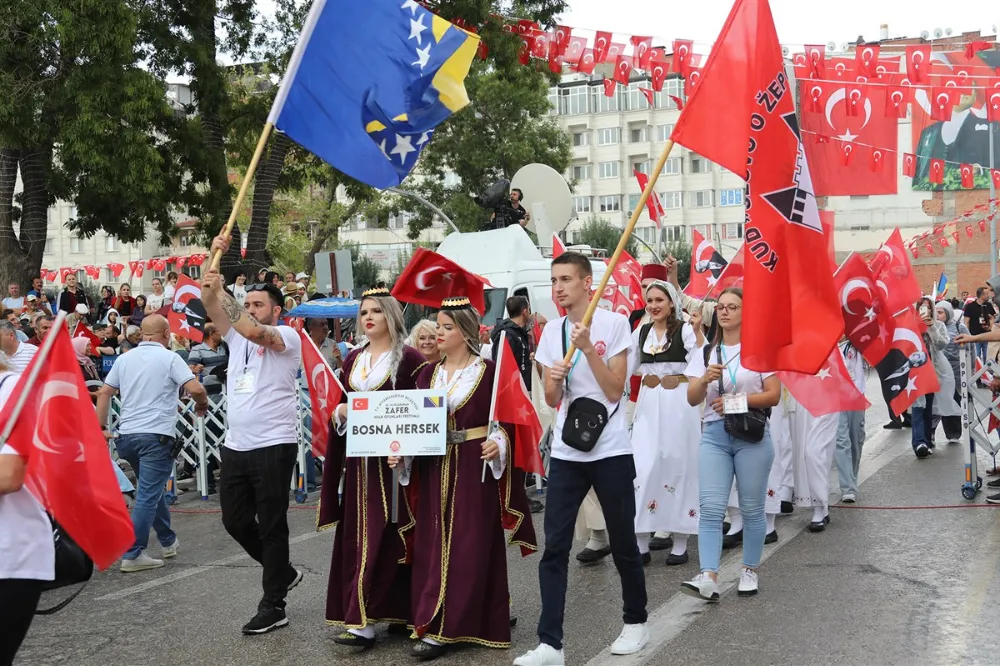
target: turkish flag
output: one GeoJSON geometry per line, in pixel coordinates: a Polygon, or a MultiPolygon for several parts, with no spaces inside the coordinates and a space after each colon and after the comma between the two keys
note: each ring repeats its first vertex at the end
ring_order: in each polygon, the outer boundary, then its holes
{"type": "Polygon", "coordinates": [[[616,80],[604,78],[603,80],[604,92],[605,96],[609,97],[613,97],[615,93],[617,85],[616,80]]]}
{"type": "Polygon", "coordinates": [[[653,89],[640,87],[638,89],[640,93],[642,93],[650,107],[655,106],[654,98],[655,92],[653,89]]]}
{"type": "Polygon", "coordinates": [[[563,25],[558,25],[555,31],[553,43],[554,43],[557,51],[557,55],[561,55],[565,54],[569,46],[570,41],[572,37],[572,27],[563,25]]]}
{"type": "Polygon", "coordinates": [[[631,301],[632,311],[641,310],[645,308],[644,293],[639,276],[632,275],[630,278],[628,299],[631,301]]]}
{"type": "Polygon", "coordinates": [[[0,432],[12,426],[8,440],[26,462],[24,485],[100,569],[106,569],[131,547],[135,539],[134,529],[113,471],[107,444],[80,371],[67,329],[60,326],[53,329],[51,346],[44,345],[18,379],[11,396],[24,398],[24,403],[9,398],[0,414],[0,432]]]}
{"type": "Polygon", "coordinates": [[[955,87],[935,86],[930,91],[930,99],[931,119],[939,121],[950,121],[953,114],[954,107],[958,105],[961,100],[961,95],[955,87]]]}
{"type": "Polygon", "coordinates": [[[605,63],[615,63],[620,55],[624,54],[626,44],[613,42],[609,45],[605,63]]]}
{"type": "Polygon", "coordinates": [[[785,370],[816,374],[842,333],[842,317],[828,262],[815,261],[828,250],[802,145],[791,90],[784,70],[784,60],[767,0],[737,0],[710,54],[702,78],[677,122],[671,139],[736,173],[747,173],[747,195],[745,241],[752,250],[746,262],[742,336],[742,364],[746,368],[763,372],[785,370]],[[785,305],[774,309],[774,301],[785,305]]]}
{"type": "Polygon", "coordinates": [[[877,66],[879,65],[880,44],[876,43],[863,46],[858,45],[855,50],[855,68],[858,73],[873,78],[878,78],[877,66]]]}
{"type": "Polygon", "coordinates": [[[657,92],[662,91],[663,85],[665,81],[668,70],[669,63],[661,60],[652,61],[651,70],[651,85],[653,90],[657,92]]]}
{"type": "Polygon", "coordinates": [[[312,414],[312,441],[311,448],[315,456],[325,456],[331,421],[338,405],[345,401],[346,392],[313,340],[300,330],[299,334],[302,341],[302,362],[308,384],[312,414]]]}
{"type": "Polygon", "coordinates": [[[706,239],[698,230],[692,229],[692,243],[693,251],[691,257],[690,275],[688,283],[682,292],[695,299],[703,300],[712,288],[719,280],[728,263],[717,250],[710,240],[706,239]]]}
{"type": "Polygon", "coordinates": [[[884,244],[883,243],[873,257],[870,268],[877,285],[885,294],[884,298],[889,312],[895,313],[915,303],[922,293],[903,244],[900,231],[897,227],[884,244]]]}
{"type": "Polygon", "coordinates": [[[943,184],[943,177],[945,166],[945,160],[936,158],[930,160],[930,166],[928,178],[930,183],[939,184],[943,184]]]}
{"type": "Polygon", "coordinates": [[[963,188],[970,189],[975,187],[973,166],[969,164],[960,164],[961,184],[963,188]]]}
{"type": "Polygon", "coordinates": [[[835,346],[821,369],[814,375],[809,375],[791,372],[779,372],[778,377],[794,398],[811,414],[816,417],[840,412],[865,410],[871,405],[863,394],[858,390],[845,365],[839,347],[835,346]]]}
{"type": "Polygon", "coordinates": [[[178,277],[175,293],[166,315],[172,333],[199,343],[203,340],[204,326],[207,320],[207,315],[201,300],[201,286],[188,276],[182,273],[178,277]]]}
{"type": "Polygon", "coordinates": [[[562,54],[565,62],[575,65],[580,59],[587,47],[588,41],[586,37],[570,36],[566,47],[562,54]]]}
{"type": "Polygon", "coordinates": [[[907,76],[914,85],[930,84],[931,50],[931,45],[906,45],[905,59],[907,76]]]}
{"type": "Polygon", "coordinates": [[[690,59],[693,52],[693,40],[673,40],[673,49],[672,66],[673,72],[677,73],[686,78],[690,65],[690,59]]]}
{"type": "Polygon", "coordinates": [[[124,265],[120,263],[114,262],[107,264],[107,267],[115,278],[119,277],[124,269],[124,265]]]}
{"type": "Polygon", "coordinates": [[[687,75],[685,78],[685,90],[688,97],[693,93],[701,80],[703,73],[702,68],[696,67],[690,67],[687,75]]]}
{"type": "MultiPolygon", "coordinates": [[[[641,278],[641,265],[632,257],[627,252],[623,250],[616,264],[613,269],[615,282],[619,285],[624,285],[629,284],[630,276],[634,275],[641,278]]],[[[610,258],[603,261],[610,269],[610,258]]]]}
{"type": "Polygon", "coordinates": [[[615,81],[626,86],[629,84],[630,77],[632,70],[631,58],[624,55],[619,55],[615,65],[615,72],[613,77],[615,81]]]}
{"type": "Polygon", "coordinates": [[[906,118],[909,104],[913,102],[914,98],[914,89],[902,75],[896,74],[886,88],[885,105],[885,115],[889,117],[902,118],[906,118]]]}
{"type": "Polygon", "coordinates": [[[992,122],[1000,122],[1000,78],[990,78],[985,91],[986,101],[987,119],[992,122]]]}
{"type": "Polygon", "coordinates": [[[620,288],[614,290],[614,293],[611,300],[611,311],[624,316],[628,318],[634,309],[629,299],[620,288]]]}
{"type": "Polygon", "coordinates": [[[821,79],[826,79],[825,45],[804,45],[805,51],[805,56],[810,78],[821,79]]]}
{"type": "Polygon", "coordinates": [[[71,337],[75,338],[80,337],[88,339],[92,348],[92,354],[97,354],[97,347],[101,346],[103,341],[99,338],[87,324],[82,321],[78,321],[71,334],[71,337]]]}
{"type": "Polygon", "coordinates": [[[539,446],[544,432],[524,382],[517,362],[510,347],[506,342],[506,332],[502,332],[498,343],[501,349],[495,371],[494,401],[492,411],[495,421],[514,425],[513,449],[513,466],[530,474],[545,474],[544,466],[539,450],[539,446]]]}
{"type": "Polygon", "coordinates": [[[596,66],[595,56],[592,50],[588,48],[584,50],[580,57],[579,61],[576,66],[576,70],[581,73],[588,74],[592,74],[596,66]]]}
{"type": "Polygon", "coordinates": [[[828,63],[826,63],[826,70],[831,80],[844,82],[854,81],[856,77],[853,60],[846,58],[831,57],[828,63]]]}
{"type": "Polygon", "coordinates": [[[651,57],[652,37],[646,36],[631,36],[630,41],[633,47],[632,68],[641,70],[648,71],[651,57]]]}
{"type": "Polygon", "coordinates": [[[481,314],[485,314],[484,279],[466,271],[450,260],[425,248],[418,248],[392,288],[392,295],[401,301],[439,308],[443,300],[451,296],[463,296],[469,298],[473,308],[481,314]]]}
{"type": "Polygon", "coordinates": [[[813,179],[815,196],[872,195],[893,194],[897,192],[896,160],[898,117],[886,115],[887,87],[883,85],[869,86],[851,80],[841,84],[831,82],[809,82],[802,87],[803,103],[812,112],[801,114],[802,130],[840,140],[826,143],[806,142],[805,149],[813,179]],[[844,142],[878,147],[882,149],[887,168],[877,173],[844,162],[843,151],[844,142]]]}
{"type": "Polygon", "coordinates": [[[1000,190],[1000,169],[991,169],[991,177],[995,187],[1000,190]]]}
{"type": "MultiPolygon", "coordinates": [[[[665,211],[655,190],[650,192],[646,202],[646,206],[650,220],[654,221],[655,224],[658,229],[662,228],[662,221],[666,216],[665,211]]],[[[633,171],[640,189],[644,191],[647,185],[649,179],[647,175],[637,171],[633,171]]]]}
{"type": "MultiPolygon", "coordinates": [[[[565,245],[557,234],[553,233],[552,259],[554,259],[566,252],[567,250],[565,245]]],[[[551,297],[559,316],[566,316],[566,310],[559,305],[554,293],[554,285],[551,297]]]]}
{"type": "Polygon", "coordinates": [[[916,165],[916,155],[909,153],[904,153],[903,157],[902,166],[903,175],[911,178],[915,177],[916,165]]]}
{"type": "Polygon", "coordinates": [[[883,395],[894,414],[899,415],[913,404],[919,396],[940,391],[940,385],[931,360],[920,333],[926,328],[911,306],[895,315],[895,327],[890,348],[886,356],[875,366],[880,379],[883,395]]]}
{"type": "Polygon", "coordinates": [[[711,287],[709,292],[704,298],[708,300],[717,300],[723,291],[731,287],[743,288],[745,269],[744,263],[745,251],[745,244],[742,244],[739,248],[734,256],[721,272],[716,281],[711,287]]]}
{"type": "Polygon", "coordinates": [[[606,61],[612,38],[612,32],[597,31],[594,39],[593,54],[595,63],[603,63],[606,61]]]}
{"type": "Polygon", "coordinates": [[[882,291],[876,286],[871,270],[860,255],[852,253],[838,269],[833,277],[840,297],[846,336],[853,346],[859,350],[870,365],[875,365],[884,357],[888,350],[895,323],[882,291]]]}
{"type": "Polygon", "coordinates": [[[885,156],[885,152],[880,148],[872,148],[870,155],[870,171],[874,173],[879,173],[884,170],[885,156]]]}
{"type": "Polygon", "coordinates": [[[86,275],[92,279],[98,280],[100,276],[100,270],[96,266],[92,265],[86,265],[83,267],[86,275]]]}

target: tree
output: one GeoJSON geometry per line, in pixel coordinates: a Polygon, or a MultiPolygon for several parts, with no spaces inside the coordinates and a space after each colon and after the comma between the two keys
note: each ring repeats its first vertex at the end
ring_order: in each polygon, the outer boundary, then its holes
{"type": "Polygon", "coordinates": [[[682,241],[678,241],[668,245],[667,250],[667,255],[673,256],[678,262],[678,280],[681,285],[685,285],[690,281],[691,259],[693,250],[690,245],[682,241]]]}
{"type": "Polygon", "coordinates": [[[378,263],[362,252],[360,246],[355,243],[344,243],[341,248],[351,251],[352,263],[353,279],[356,290],[365,290],[376,284],[380,279],[381,268],[378,263]]]}
{"type": "MultiPolygon", "coordinates": [[[[599,218],[593,215],[584,224],[582,228],[576,234],[576,244],[587,245],[593,248],[607,250],[609,256],[613,253],[621,238],[623,230],[604,218],[599,218]]],[[[624,249],[633,257],[637,256],[639,248],[638,244],[634,237],[630,237],[624,249]]]]}
{"type": "Polygon", "coordinates": [[[171,210],[183,191],[181,173],[177,168],[177,145],[169,139],[175,120],[160,80],[139,65],[137,47],[139,15],[132,0],[22,0],[0,5],[0,283],[11,281],[27,284],[38,275],[46,242],[47,208],[58,199],[74,201],[78,216],[69,225],[84,237],[102,230],[126,243],[145,238],[150,227],[163,238],[173,227],[171,210]],[[19,170],[24,189],[15,199],[13,186],[19,170]]]}

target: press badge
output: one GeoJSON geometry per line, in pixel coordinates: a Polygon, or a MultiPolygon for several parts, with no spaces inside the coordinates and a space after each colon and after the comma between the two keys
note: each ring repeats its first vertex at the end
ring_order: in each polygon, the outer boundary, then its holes
{"type": "Polygon", "coordinates": [[[237,378],[234,390],[234,393],[239,394],[248,394],[254,392],[255,378],[254,374],[248,372],[241,375],[237,378]]]}
{"type": "Polygon", "coordinates": [[[743,393],[738,394],[729,394],[724,396],[724,414],[744,414],[748,412],[747,394],[743,393]]]}

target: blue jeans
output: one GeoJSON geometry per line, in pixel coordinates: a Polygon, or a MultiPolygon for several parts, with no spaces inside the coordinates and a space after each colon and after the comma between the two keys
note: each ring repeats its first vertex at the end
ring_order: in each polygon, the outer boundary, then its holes
{"type": "Polygon", "coordinates": [[[985,365],[987,356],[988,344],[987,342],[976,342],[975,346],[976,355],[985,365]]]}
{"type": "Polygon", "coordinates": [[[743,565],[755,569],[760,564],[766,533],[765,504],[768,478],[774,455],[773,445],[767,429],[760,443],[750,443],[731,437],[725,430],[723,420],[705,422],[699,450],[699,501],[700,507],[698,545],[701,571],[719,571],[722,546],[722,525],[735,474],[737,485],[739,506],[743,519],[743,565]]]}
{"type": "Polygon", "coordinates": [[[932,419],[933,411],[934,393],[923,396],[925,403],[924,407],[911,406],[911,443],[914,450],[921,444],[931,447],[932,443],[934,428],[933,417],[932,419]]]}
{"type": "Polygon", "coordinates": [[[165,547],[173,544],[177,537],[170,524],[170,515],[164,496],[165,485],[171,474],[173,460],[170,455],[174,439],[151,433],[120,435],[115,443],[118,455],[129,462],[136,474],[137,482],[136,500],[132,510],[132,517],[135,533],[135,542],[131,549],[123,555],[123,559],[136,559],[148,545],[150,527],[155,530],[160,544],[165,547]]]}
{"type": "Polygon", "coordinates": [[[834,458],[838,473],[840,489],[842,493],[858,493],[858,475],[860,462],[865,435],[865,411],[859,410],[855,411],[842,412],[839,418],[836,449],[834,458]]]}

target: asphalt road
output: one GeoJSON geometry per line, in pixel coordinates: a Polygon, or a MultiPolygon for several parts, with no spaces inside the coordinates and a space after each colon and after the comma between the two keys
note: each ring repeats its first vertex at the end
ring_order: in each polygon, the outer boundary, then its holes
{"type": "MultiPolygon", "coordinates": [[[[586,568],[571,560],[566,627],[566,662],[575,666],[666,664],[744,666],[826,664],[900,666],[1000,663],[1000,512],[961,498],[963,453],[958,446],[940,445],[930,460],[917,461],[908,446],[909,431],[883,431],[884,409],[873,396],[857,506],[831,508],[832,523],[823,534],[808,533],[809,511],[800,509],[778,521],[779,542],[765,547],[758,597],[738,598],[734,591],[739,552],[723,553],[723,601],[711,607],[678,593],[680,583],[697,572],[695,540],[689,565],[666,568],[659,552],[647,572],[652,643],[636,656],[614,658],[606,650],[621,629],[620,588],[611,560],[586,568]]],[[[182,542],[180,555],[161,569],[128,575],[112,570],[98,574],[78,599],[55,616],[37,618],[16,663],[25,666],[52,664],[181,666],[200,664],[350,664],[387,666],[413,663],[407,639],[387,636],[381,628],[377,648],[360,654],[332,643],[336,630],[324,624],[325,591],[333,533],[315,533],[315,506],[296,506],[290,513],[293,561],[307,573],[303,583],[289,595],[289,628],[265,636],[244,637],[239,628],[254,613],[260,592],[260,570],[223,531],[217,503],[195,500],[175,505],[173,520],[182,542]]],[[[443,664],[505,665],[537,643],[533,626],[538,617],[537,556],[523,559],[511,548],[509,562],[514,611],[519,618],[512,650],[462,649],[439,660],[443,664]]],[[[835,475],[831,475],[832,500],[837,500],[835,475]]],[[[980,454],[981,471],[993,461],[980,454]]],[[[541,516],[534,517],[541,538],[541,516]]]]}

